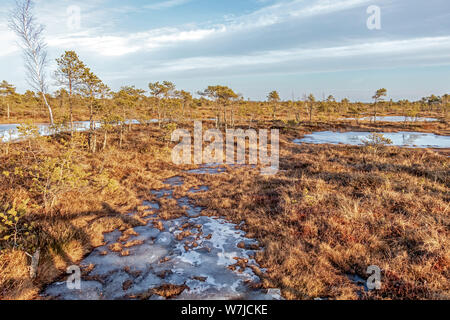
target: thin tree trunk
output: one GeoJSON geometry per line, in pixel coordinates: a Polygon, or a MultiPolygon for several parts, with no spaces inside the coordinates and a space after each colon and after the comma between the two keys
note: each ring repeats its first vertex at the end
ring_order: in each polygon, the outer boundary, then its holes
{"type": "Polygon", "coordinates": [[[161,103],[158,97],[157,109],[159,110],[157,110],[158,116],[158,127],[161,128],[161,103]]]}
{"type": "Polygon", "coordinates": [[[70,96],[69,97],[69,109],[70,117],[69,122],[70,120],[70,131],[72,137],[73,135],[74,130],[73,113],[73,108],[70,96]]]}
{"type": "Polygon", "coordinates": [[[295,115],[296,117],[296,121],[298,125],[300,122],[300,113],[298,112],[297,111],[295,115]]]}
{"type": "Polygon", "coordinates": [[[44,102],[48,110],[49,114],[50,125],[54,126],[54,122],[53,113],[51,107],[49,104],[45,95],[43,92],[41,92],[44,102]]]}
{"type": "Polygon", "coordinates": [[[94,130],[93,149],[93,153],[96,153],[97,143],[97,136],[94,130]]]}
{"type": "Polygon", "coordinates": [[[376,123],[377,108],[377,102],[375,102],[374,107],[374,117],[373,122],[376,123]]]}
{"type": "Polygon", "coordinates": [[[102,150],[105,150],[107,145],[107,130],[105,130],[104,134],[104,138],[102,150]]]}
{"type": "Polygon", "coordinates": [[[89,142],[89,147],[90,151],[93,151],[94,148],[93,143],[94,128],[93,117],[93,105],[91,100],[89,107],[90,114],[89,123],[89,139],[88,144],[89,142]]]}
{"type": "Polygon", "coordinates": [[[70,128],[71,136],[73,136],[74,127],[73,118],[73,100],[72,102],[73,89],[71,76],[69,76],[69,104],[70,122],[70,128]]]}
{"type": "Polygon", "coordinates": [[[231,108],[230,115],[230,124],[233,129],[235,127],[234,116],[234,110],[235,109],[231,108]]]}
{"type": "Polygon", "coordinates": [[[221,113],[220,108],[217,104],[217,102],[213,102],[214,109],[216,113],[216,129],[219,129],[221,126],[220,115],[221,113]]]}
{"type": "Polygon", "coordinates": [[[121,125],[120,128],[120,136],[119,147],[122,148],[123,136],[123,125],[121,125]]]}
{"type": "Polygon", "coordinates": [[[227,130],[228,126],[227,125],[228,123],[227,118],[227,114],[226,107],[224,107],[223,117],[224,121],[225,130],[227,130]]]}

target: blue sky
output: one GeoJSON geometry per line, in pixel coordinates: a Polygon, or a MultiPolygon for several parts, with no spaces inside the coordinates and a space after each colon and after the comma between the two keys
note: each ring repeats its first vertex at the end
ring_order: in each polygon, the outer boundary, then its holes
{"type": "MultiPolygon", "coordinates": [[[[145,89],[150,81],[171,80],[179,87],[194,92],[216,84],[228,85],[247,98],[264,99],[269,91],[278,89],[283,99],[299,98],[310,92],[321,98],[330,94],[340,99],[347,97],[353,100],[368,101],[377,88],[387,87],[390,99],[418,99],[424,95],[450,93],[450,2],[446,0],[164,0],[79,0],[36,0],[36,11],[39,22],[45,24],[50,61],[49,70],[55,70],[55,59],[66,50],[75,50],[86,63],[115,91],[123,85],[133,85],[145,89]],[[365,24],[369,16],[366,11],[371,4],[381,7],[381,30],[369,30],[365,24]],[[80,25],[72,23],[75,17],[68,8],[75,5],[80,9],[80,25]]],[[[0,9],[0,78],[13,82],[21,92],[27,88],[20,50],[16,45],[14,36],[7,28],[7,13],[14,0],[1,0],[3,5],[0,9]]]]}

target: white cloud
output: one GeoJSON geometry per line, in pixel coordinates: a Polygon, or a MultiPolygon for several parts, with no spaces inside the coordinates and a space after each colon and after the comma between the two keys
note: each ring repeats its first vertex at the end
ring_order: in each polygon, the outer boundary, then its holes
{"type": "Polygon", "coordinates": [[[48,39],[49,46],[64,48],[68,47],[87,50],[102,56],[121,56],[143,50],[150,50],[182,42],[201,40],[218,31],[213,29],[180,30],[176,28],[163,28],[161,29],[154,29],[147,32],[133,33],[128,35],[102,36],[87,36],[81,33],[68,36],[54,37],[48,39]]]}
{"type": "Polygon", "coordinates": [[[404,40],[381,41],[366,43],[360,43],[351,45],[322,48],[297,48],[286,50],[280,50],[261,52],[256,54],[235,56],[218,56],[214,57],[204,56],[176,60],[164,63],[154,72],[176,72],[202,69],[209,69],[213,70],[233,68],[247,66],[256,66],[263,67],[272,64],[276,64],[288,62],[303,62],[326,59],[329,62],[340,58],[359,57],[388,56],[394,56],[402,53],[402,59],[415,59],[437,57],[450,59],[450,37],[426,37],[404,40]]]}
{"type": "Polygon", "coordinates": [[[0,23],[0,41],[2,48],[0,51],[0,57],[6,56],[10,55],[19,51],[19,47],[16,42],[16,38],[14,33],[8,29],[8,27],[6,23],[0,23]]]}
{"type": "MultiPolygon", "coordinates": [[[[121,56],[143,50],[152,50],[185,42],[205,40],[221,34],[228,34],[244,32],[248,33],[253,29],[269,26],[289,20],[310,17],[349,9],[369,2],[369,0],[318,0],[310,5],[305,5],[304,1],[295,0],[288,2],[284,2],[265,7],[255,12],[232,19],[224,24],[212,25],[208,27],[199,28],[191,25],[187,26],[154,29],[143,32],[123,34],[113,33],[98,35],[100,30],[96,29],[88,29],[82,34],[72,34],[62,33],[58,35],[49,36],[48,41],[51,46],[62,48],[69,46],[92,52],[99,55],[110,56],[121,56]]],[[[180,4],[186,0],[170,0],[145,7],[166,6],[180,4]]]]}
{"type": "Polygon", "coordinates": [[[244,16],[237,19],[235,26],[247,27],[264,27],[287,21],[293,19],[306,18],[320,15],[329,14],[353,8],[367,4],[374,1],[366,0],[316,0],[313,4],[305,5],[305,0],[293,0],[295,1],[277,3],[273,5],[265,7],[250,14],[244,16]]]}
{"type": "Polygon", "coordinates": [[[187,3],[191,1],[192,0],[168,0],[166,1],[158,2],[153,4],[145,5],[144,8],[146,9],[153,10],[157,10],[166,9],[182,5],[187,3]]]}
{"type": "MultiPolygon", "coordinates": [[[[252,77],[262,85],[286,87],[300,85],[293,80],[288,82],[289,76],[342,71],[405,67],[413,69],[416,75],[423,71],[416,66],[436,65],[445,66],[450,65],[450,43],[447,20],[431,14],[431,10],[440,6],[422,3],[418,0],[252,0],[262,3],[263,8],[238,16],[232,13],[213,21],[194,21],[181,25],[175,19],[180,12],[156,11],[187,4],[187,0],[122,1],[100,0],[77,0],[75,4],[81,7],[81,30],[74,31],[67,27],[67,6],[74,4],[73,0],[37,0],[36,10],[38,21],[46,25],[46,38],[49,45],[49,58],[52,62],[64,50],[76,50],[85,62],[94,67],[97,74],[116,89],[125,82],[145,86],[147,81],[154,81],[168,78],[193,88],[213,79],[255,91],[260,90],[245,88],[245,80],[252,77]],[[366,5],[377,3],[383,8],[383,29],[377,33],[366,30],[366,5]],[[142,27],[150,17],[167,13],[167,19],[156,19],[150,22],[153,27],[142,27]],[[416,18],[410,21],[405,17],[410,15],[416,18]]],[[[23,75],[16,71],[22,60],[15,42],[15,37],[3,23],[6,19],[0,18],[0,65],[12,82],[21,83],[23,75]]],[[[430,87],[448,84],[448,78],[437,79],[433,73],[428,80],[417,75],[419,83],[425,83],[430,87]]],[[[345,86],[345,81],[326,76],[322,79],[331,79],[328,84],[318,83],[317,87],[329,85],[338,88],[345,86]]],[[[444,12],[445,0],[429,0],[443,5],[434,11],[444,12]]],[[[183,21],[189,18],[186,5],[183,21]]],[[[354,84],[358,90],[367,84],[354,84]]],[[[363,72],[368,79],[374,72],[363,72]]],[[[0,13],[7,13],[6,7],[1,7],[0,13]]],[[[309,79],[300,86],[308,87],[309,79]]],[[[393,73],[382,76],[389,78],[393,73]]]]}

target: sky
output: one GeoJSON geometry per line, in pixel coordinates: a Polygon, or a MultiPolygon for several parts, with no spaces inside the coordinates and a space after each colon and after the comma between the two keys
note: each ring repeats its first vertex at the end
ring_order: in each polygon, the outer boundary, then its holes
{"type": "MultiPolygon", "coordinates": [[[[388,90],[388,98],[417,100],[426,95],[450,93],[450,1],[445,0],[160,0],[35,0],[35,12],[37,20],[44,25],[49,58],[48,73],[50,77],[56,68],[55,60],[67,50],[74,50],[87,65],[107,84],[115,91],[125,84],[148,90],[148,83],[166,80],[174,82],[178,88],[194,93],[211,85],[228,85],[246,98],[265,100],[269,91],[278,90],[282,99],[300,99],[306,94],[313,93],[319,100],[332,94],[338,99],[348,98],[354,101],[369,101],[376,90],[383,87],[388,90]],[[380,28],[368,28],[368,20],[373,23],[373,12],[367,9],[374,6],[380,9],[380,28]]],[[[14,34],[7,27],[8,13],[14,4],[14,0],[0,0],[0,80],[6,80],[15,85],[20,93],[30,88],[26,81],[22,55],[14,34]]],[[[52,85],[56,82],[49,77],[52,85]]]]}

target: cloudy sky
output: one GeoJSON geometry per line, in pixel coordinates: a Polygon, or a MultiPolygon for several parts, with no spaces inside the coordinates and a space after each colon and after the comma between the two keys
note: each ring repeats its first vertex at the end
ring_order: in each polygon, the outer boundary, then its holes
{"type": "MultiPolygon", "coordinates": [[[[146,90],[149,82],[168,80],[175,82],[178,87],[194,92],[215,84],[227,85],[251,99],[264,99],[269,91],[277,89],[284,99],[299,98],[310,91],[320,98],[332,94],[339,99],[347,97],[353,100],[368,101],[377,88],[386,87],[391,98],[418,99],[424,95],[450,93],[450,1],[445,0],[130,0],[36,0],[36,14],[40,23],[45,25],[50,61],[49,72],[55,69],[54,60],[66,50],[75,50],[86,63],[115,91],[123,85],[135,85],[146,90]],[[371,30],[367,27],[368,7],[374,5],[381,9],[381,30],[371,30]]],[[[20,50],[15,43],[15,37],[7,28],[7,15],[15,0],[1,0],[0,15],[0,77],[16,85],[21,92],[28,88],[20,50]]]]}

